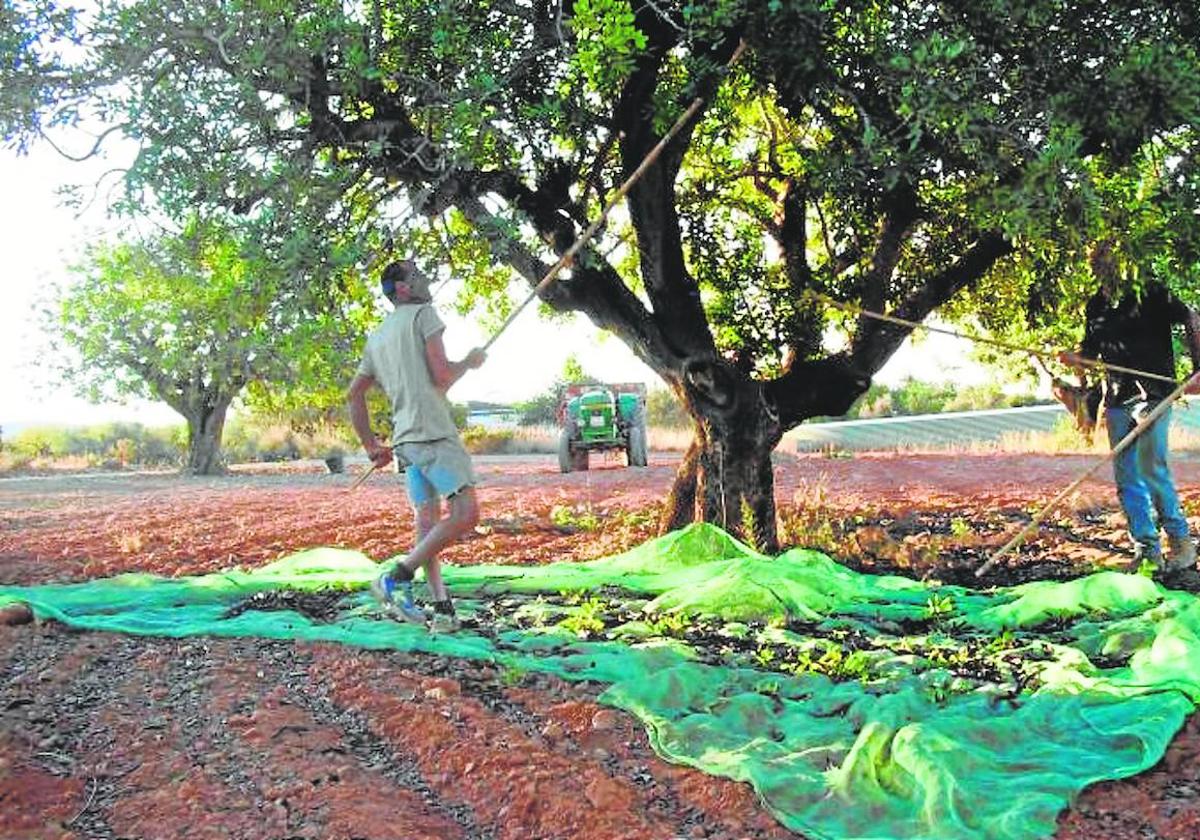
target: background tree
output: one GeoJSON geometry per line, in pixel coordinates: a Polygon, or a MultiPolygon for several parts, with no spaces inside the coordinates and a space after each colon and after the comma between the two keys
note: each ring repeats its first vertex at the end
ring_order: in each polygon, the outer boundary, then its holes
{"type": "Polygon", "coordinates": [[[575,384],[601,382],[599,378],[593,376],[585,370],[583,363],[577,356],[570,354],[564,362],[562,370],[551,385],[540,393],[516,405],[519,416],[519,425],[553,425],[558,423],[558,409],[561,402],[565,386],[575,384]]]}
{"type": "Polygon", "coordinates": [[[335,309],[322,308],[310,297],[296,294],[295,284],[264,255],[251,249],[223,224],[196,222],[177,236],[165,235],[149,240],[91,247],[76,270],[81,280],[60,293],[49,314],[67,352],[57,354],[63,378],[91,400],[132,396],[161,400],[185,418],[187,425],[186,470],[200,475],[221,472],[220,446],[228,408],[251,383],[283,395],[294,389],[317,391],[336,367],[340,378],[370,310],[365,301],[335,309]]]}
{"type": "Polygon", "coordinates": [[[776,544],[771,452],[785,431],[809,417],[844,413],[908,334],[906,329],[828,309],[812,291],[916,321],[978,289],[972,318],[1015,305],[1034,312],[1098,227],[1116,226],[1126,208],[1190,224],[1177,236],[1128,240],[1131,253],[1143,244],[1179,283],[1195,277],[1195,208],[1200,30],[1194,0],[961,0],[932,4],[799,0],[630,3],[626,0],[335,3],[324,0],[219,4],[139,0],[104,7],[85,26],[48,0],[11,1],[3,8],[16,36],[0,38],[0,125],[10,142],[29,143],[49,124],[77,120],[91,110],[117,115],[142,150],[127,179],[133,200],[149,187],[168,209],[213,202],[240,211],[319,205],[368,227],[375,207],[397,224],[401,242],[467,276],[461,300],[504,311],[514,275],[534,283],[596,213],[604,196],[642,161],[693,96],[707,103],[630,191],[625,207],[544,298],[557,311],[579,311],[626,342],[684,402],[696,429],[661,524],[670,528],[698,516],[739,532],[766,549],[776,544]],[[1122,190],[1155,158],[1165,167],[1159,189],[1143,197],[1122,190]],[[728,72],[721,71],[744,41],[749,50],[728,72]],[[56,49],[63,37],[75,37],[83,49],[56,49]]]}
{"type": "Polygon", "coordinates": [[[670,389],[660,388],[650,388],[647,394],[646,403],[647,422],[650,426],[672,428],[685,428],[691,425],[691,419],[682,403],[670,389]]]}
{"type": "MultiPolygon", "coordinates": [[[[1064,248],[1059,238],[1047,238],[1026,249],[1022,261],[992,275],[948,305],[947,312],[976,327],[977,331],[1012,344],[1041,349],[1051,354],[1057,349],[1077,347],[1083,332],[1082,310],[1099,285],[1083,253],[1101,242],[1112,248],[1118,272],[1127,287],[1137,292],[1148,282],[1163,283],[1188,304],[1200,308],[1200,220],[1195,213],[1200,194],[1197,133],[1194,125],[1159,136],[1144,144],[1127,167],[1113,169],[1100,156],[1084,162],[1095,201],[1072,234],[1074,247],[1064,248]]],[[[1014,374],[1030,374],[1046,364],[1032,365],[1030,357],[980,345],[975,354],[981,362],[1014,374]]],[[[1176,349],[1182,377],[1189,369],[1188,356],[1181,346],[1176,349]]]]}

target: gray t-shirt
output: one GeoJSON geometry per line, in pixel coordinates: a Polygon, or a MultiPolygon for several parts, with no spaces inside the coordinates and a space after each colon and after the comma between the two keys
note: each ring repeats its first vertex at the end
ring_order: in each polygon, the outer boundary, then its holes
{"type": "Polygon", "coordinates": [[[440,440],[457,436],[448,399],[434,384],[426,360],[426,340],[444,330],[444,325],[431,304],[409,303],[397,306],[368,338],[358,373],[372,377],[382,388],[390,400],[393,420],[392,444],[440,440]]]}

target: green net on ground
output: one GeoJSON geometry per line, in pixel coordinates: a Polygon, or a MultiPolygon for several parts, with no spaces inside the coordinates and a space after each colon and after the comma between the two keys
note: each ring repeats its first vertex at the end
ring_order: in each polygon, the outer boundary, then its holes
{"type": "Polygon", "coordinates": [[[609,686],[599,699],[640,717],[657,752],[673,761],[749,783],[783,824],[816,838],[1036,838],[1053,834],[1056,816],[1083,787],[1097,781],[1134,775],[1156,763],[1200,695],[1200,608],[1196,599],[1135,575],[1104,573],[1065,583],[1044,582],[985,592],[854,573],[815,551],[793,550],[777,558],[763,557],[711,526],[696,525],[599,562],[532,567],[478,566],[444,569],[467,623],[462,631],[441,636],[385,618],[363,590],[379,568],[360,553],[334,549],[304,551],[260,569],[173,579],[134,574],[80,584],[0,589],[0,601],[27,601],[38,615],[88,629],[167,636],[204,634],[314,640],[494,660],[510,668],[547,671],[572,679],[599,680],[609,686]],[[310,597],[321,596],[324,612],[314,612],[310,597]]]}

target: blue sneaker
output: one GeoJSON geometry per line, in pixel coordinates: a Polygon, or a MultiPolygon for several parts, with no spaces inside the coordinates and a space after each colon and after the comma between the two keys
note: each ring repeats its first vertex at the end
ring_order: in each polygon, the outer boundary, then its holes
{"type": "Polygon", "coordinates": [[[379,601],[386,611],[411,623],[425,625],[428,620],[424,611],[415,603],[411,581],[396,581],[389,574],[385,573],[371,583],[370,589],[374,597],[379,601]],[[401,597],[396,599],[397,591],[401,597]]]}

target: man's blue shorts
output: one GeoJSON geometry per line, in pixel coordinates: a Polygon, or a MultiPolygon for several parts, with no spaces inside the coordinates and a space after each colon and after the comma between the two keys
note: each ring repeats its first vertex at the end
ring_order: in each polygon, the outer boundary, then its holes
{"type": "Polygon", "coordinates": [[[470,456],[458,438],[445,438],[432,441],[399,443],[393,447],[397,467],[405,473],[407,490],[411,503],[415,506],[422,506],[443,497],[451,497],[466,487],[474,485],[478,482],[471,463],[470,456]]]}

